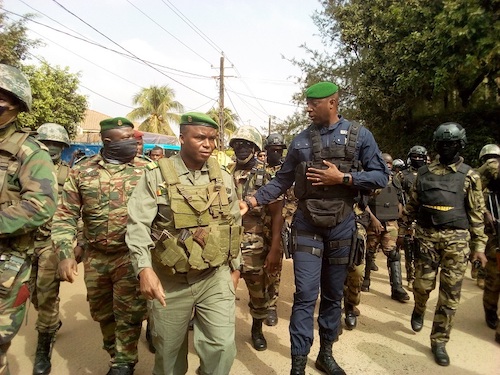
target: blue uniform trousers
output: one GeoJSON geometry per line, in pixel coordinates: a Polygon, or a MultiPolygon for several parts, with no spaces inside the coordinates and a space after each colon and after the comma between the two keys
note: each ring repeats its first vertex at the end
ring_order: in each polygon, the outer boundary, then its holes
{"type": "Polygon", "coordinates": [[[349,257],[350,246],[345,246],[334,249],[329,249],[328,242],[333,241],[351,239],[355,228],[354,215],[352,214],[336,227],[328,228],[320,228],[310,224],[300,211],[297,211],[293,225],[294,230],[297,230],[297,245],[315,247],[324,251],[322,257],[307,252],[297,251],[293,254],[294,272],[296,290],[294,296],[294,300],[290,322],[291,355],[307,355],[313,342],[314,332],[314,311],[319,292],[321,290],[321,296],[318,320],[319,334],[322,339],[332,342],[338,338],[338,333],[341,322],[341,303],[343,296],[343,288],[347,273],[347,264],[333,264],[329,259],[345,259],[349,257]]]}

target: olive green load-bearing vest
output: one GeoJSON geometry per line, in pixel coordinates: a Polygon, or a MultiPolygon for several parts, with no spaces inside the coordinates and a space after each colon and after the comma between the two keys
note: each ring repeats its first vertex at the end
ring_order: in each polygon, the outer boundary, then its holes
{"type": "Polygon", "coordinates": [[[210,182],[204,185],[185,185],[181,184],[173,162],[168,158],[161,158],[158,163],[162,176],[166,183],[169,202],[169,207],[159,207],[158,215],[153,224],[152,232],[156,245],[153,255],[172,274],[178,272],[184,273],[192,269],[201,270],[226,264],[230,260],[236,258],[239,252],[242,231],[242,227],[233,223],[227,191],[223,181],[221,170],[217,161],[213,158],[209,158],[207,162],[210,182]],[[167,221],[170,216],[173,220],[167,221]]]}
{"type": "Polygon", "coordinates": [[[420,226],[428,228],[430,227],[454,229],[469,229],[469,223],[465,206],[465,200],[464,185],[466,176],[471,167],[463,163],[461,163],[456,173],[449,173],[445,175],[440,175],[432,173],[426,165],[419,169],[419,173],[416,188],[420,203],[417,215],[417,222],[420,226]]]}
{"type": "Polygon", "coordinates": [[[353,172],[363,170],[360,161],[355,158],[356,144],[361,125],[353,121],[348,127],[345,145],[339,145],[334,142],[328,147],[322,148],[320,132],[317,126],[313,124],[308,129],[312,145],[313,161],[302,162],[297,166],[295,176],[295,195],[299,199],[298,206],[307,218],[315,225],[321,227],[332,227],[343,221],[352,211],[355,199],[359,195],[359,191],[351,186],[341,185],[313,186],[306,176],[307,168],[327,169],[322,160],[326,160],[336,165],[339,170],[344,173],[353,172]]]}

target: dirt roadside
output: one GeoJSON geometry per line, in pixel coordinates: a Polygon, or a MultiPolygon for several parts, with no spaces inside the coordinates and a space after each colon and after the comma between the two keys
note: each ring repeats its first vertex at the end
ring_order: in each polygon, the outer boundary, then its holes
{"type": "MultiPolygon", "coordinates": [[[[441,367],[434,363],[430,349],[429,337],[437,291],[432,292],[429,302],[423,330],[417,334],[411,330],[409,319],[413,306],[413,299],[408,303],[402,304],[390,299],[390,287],[384,257],[379,255],[378,259],[379,271],[372,273],[372,283],[371,292],[362,294],[361,315],[358,319],[358,327],[352,331],[344,330],[339,342],[334,345],[334,357],[348,374],[386,375],[423,374],[485,375],[500,374],[500,345],[494,341],[494,332],[485,325],[482,304],[482,292],[471,278],[469,269],[464,280],[461,304],[458,311],[450,343],[446,346],[452,363],[449,367],[441,367]]],[[[90,318],[83,278],[83,271],[80,267],[80,275],[74,284],[64,283],[61,288],[61,317],[63,324],[54,347],[51,374],[58,375],[105,374],[108,370],[108,356],[101,348],[102,342],[98,324],[90,318]]],[[[288,327],[294,290],[292,260],[286,260],[284,265],[278,310],[279,322],[276,327],[266,327],[264,332],[268,343],[268,351],[256,352],[249,343],[250,337],[251,317],[248,311],[248,294],[244,281],[240,283],[237,291],[236,344],[238,352],[231,374],[288,375],[290,370],[289,338],[288,327]]],[[[36,312],[31,305],[28,313],[27,324],[23,324],[10,349],[8,356],[11,374],[31,374],[37,338],[35,330],[36,312]]],[[[143,333],[139,345],[139,362],[136,367],[135,375],[152,374],[154,356],[148,350],[143,333]]],[[[315,341],[309,357],[306,374],[321,374],[313,365],[319,349],[319,341],[316,328],[315,341]]],[[[188,375],[194,375],[199,361],[191,344],[188,375]]]]}

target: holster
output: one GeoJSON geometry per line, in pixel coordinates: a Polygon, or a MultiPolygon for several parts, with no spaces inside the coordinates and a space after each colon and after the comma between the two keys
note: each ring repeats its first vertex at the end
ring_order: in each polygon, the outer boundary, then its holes
{"type": "Polygon", "coordinates": [[[356,229],[353,234],[353,238],[351,244],[351,249],[349,255],[349,267],[356,266],[363,264],[365,258],[366,250],[366,239],[362,232],[363,229],[359,228],[358,225],[361,226],[358,222],[356,225],[356,229]]]}

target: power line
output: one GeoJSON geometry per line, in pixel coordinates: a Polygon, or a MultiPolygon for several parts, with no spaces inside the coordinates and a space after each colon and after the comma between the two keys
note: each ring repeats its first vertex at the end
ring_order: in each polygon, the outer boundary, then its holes
{"type": "Polygon", "coordinates": [[[58,5],[63,9],[88,26],[105,38],[139,60],[143,62],[143,63],[171,80],[188,89],[208,99],[212,99],[212,98],[190,87],[171,77],[139,57],[120,45],[120,44],[116,42],[103,33],[98,30],[80,17],[66,8],[56,0],[51,0],[58,5]]]}
{"type": "Polygon", "coordinates": [[[218,52],[216,53],[222,54],[222,49],[214,42],[202,31],[186,16],[168,0],[167,0],[168,4],[164,1],[166,0],[160,0],[170,9],[183,21],[193,30],[204,40],[213,48],[218,52]]]}
{"type": "MultiPolygon", "coordinates": [[[[94,94],[99,96],[105,99],[121,106],[126,107],[130,109],[133,109],[134,107],[118,102],[103,95],[79,83],[79,86],[93,93],[94,94]]],[[[39,61],[50,69],[54,71],[56,70],[52,67],[52,66],[42,59],[35,55],[29,52],[26,52],[31,56],[39,61]]]]}
{"type": "MultiPolygon", "coordinates": [[[[50,29],[57,32],[76,39],[90,44],[109,51],[115,53],[131,60],[143,63],[145,61],[150,64],[161,68],[173,71],[171,74],[175,74],[184,77],[189,78],[212,79],[212,77],[189,72],[181,70],[166,66],[146,60],[139,59],[136,57],[113,49],[93,41],[85,37],[79,37],[53,27],[34,20],[30,18],[2,8],[6,12],[27,20],[31,22],[50,29]],[[177,72],[187,74],[187,76],[173,72],[177,72]]],[[[74,30],[65,26],[61,24],[65,28],[77,34],[82,35],[74,30]]],[[[45,15],[46,17],[51,18],[45,15]]],[[[40,14],[44,15],[43,13],[40,14]]]]}
{"type": "Polygon", "coordinates": [[[138,7],[134,4],[128,0],[126,1],[146,17],[154,23],[172,37],[192,52],[205,61],[211,66],[211,62],[187,45],[171,33],[161,25],[144,12],[138,7]]]}
{"type": "Polygon", "coordinates": [[[237,92],[233,90],[228,90],[238,95],[244,96],[246,97],[253,98],[253,99],[267,102],[275,104],[283,105],[284,106],[297,107],[297,105],[275,101],[267,99],[259,98],[254,96],[241,93],[237,92]]]}

